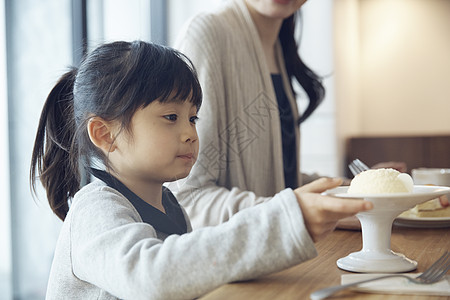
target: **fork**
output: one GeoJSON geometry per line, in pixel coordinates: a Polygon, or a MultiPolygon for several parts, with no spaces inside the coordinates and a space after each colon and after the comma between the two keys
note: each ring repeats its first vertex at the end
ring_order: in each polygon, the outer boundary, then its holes
{"type": "Polygon", "coordinates": [[[370,169],[367,165],[360,160],[358,159],[356,159],[352,161],[348,166],[353,175],[355,176],[360,173],[362,172],[370,169]]]}
{"type": "Polygon", "coordinates": [[[339,291],[346,289],[350,287],[369,282],[382,279],[394,277],[402,277],[414,283],[421,284],[431,284],[440,281],[446,274],[450,268],[450,252],[447,250],[442,256],[420,275],[416,277],[411,277],[401,274],[395,274],[387,275],[365,280],[360,281],[343,285],[339,285],[326,288],[313,292],[310,296],[310,300],[319,300],[324,299],[329,296],[339,291]]]}

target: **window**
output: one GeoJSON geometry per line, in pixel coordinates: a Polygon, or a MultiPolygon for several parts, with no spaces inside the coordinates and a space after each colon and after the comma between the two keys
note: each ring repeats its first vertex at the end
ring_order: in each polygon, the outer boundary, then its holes
{"type": "Polygon", "coordinates": [[[150,41],[151,36],[150,12],[152,3],[161,1],[135,0],[124,1],[120,0],[105,0],[101,1],[95,0],[87,1],[87,27],[88,44],[89,48],[94,48],[99,44],[119,40],[131,41],[136,39],[150,41]]]}
{"type": "Polygon", "coordinates": [[[11,243],[10,212],[9,189],[9,166],[8,143],[8,115],[6,73],[6,51],[5,16],[5,5],[4,1],[0,1],[0,123],[0,199],[0,257],[3,259],[0,259],[0,294],[8,298],[11,298],[11,243]]]}
{"type": "MultiPolygon", "coordinates": [[[[39,195],[38,199],[33,199],[29,186],[29,171],[32,149],[41,109],[46,97],[58,78],[72,62],[71,35],[71,0],[30,1],[26,0],[7,0],[5,8],[6,24],[4,38],[7,49],[8,111],[7,118],[0,118],[2,122],[8,120],[7,143],[0,143],[1,147],[9,147],[9,155],[2,152],[2,156],[7,155],[10,166],[5,178],[9,178],[10,201],[5,206],[10,208],[9,225],[11,235],[10,243],[11,255],[10,265],[12,272],[13,299],[43,299],[45,295],[48,275],[61,223],[52,213],[48,206],[43,188],[38,190],[39,195]]],[[[6,172],[2,163],[0,172],[6,172]]],[[[0,62],[0,68],[4,68],[4,64],[0,62]]],[[[6,132],[2,123],[2,133],[6,132]]],[[[2,87],[2,100],[5,93],[2,87]]],[[[0,59],[4,60],[4,54],[0,59]]],[[[1,113],[7,111],[2,109],[1,113]]],[[[3,217],[0,222],[4,222],[3,217]]]]}

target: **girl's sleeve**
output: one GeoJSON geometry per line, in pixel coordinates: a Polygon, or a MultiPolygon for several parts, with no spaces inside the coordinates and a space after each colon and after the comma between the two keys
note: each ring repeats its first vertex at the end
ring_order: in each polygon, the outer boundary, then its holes
{"type": "MultiPolygon", "coordinates": [[[[211,15],[201,15],[187,24],[181,32],[175,47],[189,58],[195,66],[203,92],[203,102],[199,114],[199,119],[197,127],[200,143],[200,153],[197,161],[188,177],[170,184],[170,188],[180,202],[185,208],[190,216],[193,228],[220,224],[228,220],[232,215],[245,208],[251,207],[271,199],[271,197],[259,197],[254,192],[243,190],[236,187],[228,189],[218,183],[224,180],[229,148],[224,133],[227,129],[226,96],[230,92],[226,90],[227,79],[224,71],[227,67],[223,56],[228,42],[224,33],[230,30],[223,29],[224,25],[215,20],[211,20],[211,15]]],[[[257,181],[257,176],[253,179],[257,181]]]]}
{"type": "Polygon", "coordinates": [[[241,211],[224,224],[214,227],[207,227],[182,235],[171,235],[163,241],[157,239],[155,230],[148,224],[135,222],[136,212],[115,194],[106,202],[104,194],[78,201],[76,209],[71,216],[71,256],[74,275],[80,279],[96,286],[121,299],[191,299],[202,295],[226,283],[253,278],[284,269],[302,262],[315,256],[316,252],[314,245],[304,225],[301,212],[293,192],[289,188],[276,195],[277,201],[272,201],[241,211]]]}

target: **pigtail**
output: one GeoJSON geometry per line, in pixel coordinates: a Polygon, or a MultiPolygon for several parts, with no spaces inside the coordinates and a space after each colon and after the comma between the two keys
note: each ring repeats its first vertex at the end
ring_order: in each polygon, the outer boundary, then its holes
{"type": "Polygon", "coordinates": [[[77,147],[73,144],[75,132],[75,126],[73,94],[74,83],[77,70],[72,69],[61,77],[46,99],[41,115],[37,132],[31,161],[30,176],[32,190],[36,195],[36,179],[39,178],[46,191],[49,204],[54,213],[62,220],[64,220],[69,209],[69,201],[80,188],[80,176],[78,168],[78,162],[79,160],[77,147]]]}

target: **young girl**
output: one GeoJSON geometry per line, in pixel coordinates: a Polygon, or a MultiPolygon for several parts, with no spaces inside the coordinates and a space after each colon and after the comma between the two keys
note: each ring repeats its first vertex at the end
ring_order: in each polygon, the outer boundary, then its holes
{"type": "Polygon", "coordinates": [[[84,59],[79,69],[74,68],[62,76],[50,93],[43,108],[34,148],[31,167],[31,179],[34,187],[38,175],[46,191],[51,208],[64,222],[55,252],[47,290],[47,299],[179,299],[195,298],[227,282],[252,278],[292,266],[315,256],[316,252],[313,242],[334,228],[333,220],[370,208],[370,204],[360,201],[335,199],[319,195],[322,191],[340,184],[339,180],[323,180],[296,190],[286,189],[264,204],[242,211],[220,226],[203,228],[192,232],[189,220],[183,209],[163,183],[187,176],[198,155],[198,139],[195,126],[202,96],[201,89],[194,70],[189,60],[174,49],[137,41],[132,43],[116,42],[100,46],[84,59]],[[97,178],[80,189],[80,171],[83,167],[97,178]]]}

